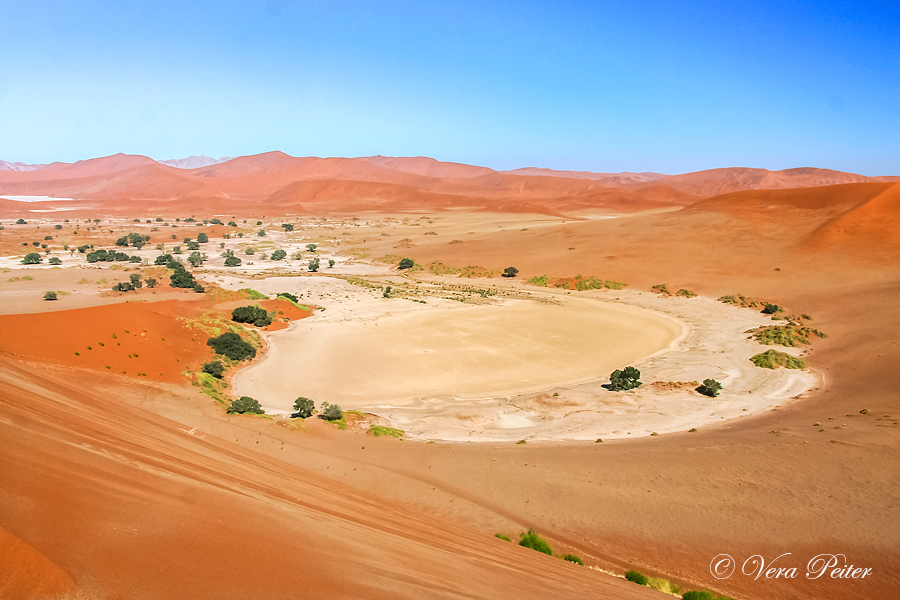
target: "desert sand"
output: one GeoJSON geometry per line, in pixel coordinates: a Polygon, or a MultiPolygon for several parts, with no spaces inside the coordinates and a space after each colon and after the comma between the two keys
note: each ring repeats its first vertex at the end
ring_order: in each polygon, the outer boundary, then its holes
{"type": "Polygon", "coordinates": [[[275,153],[214,164],[217,178],[123,156],[0,176],[0,195],[56,195],[80,200],[32,203],[0,200],[0,249],[3,256],[0,451],[0,595],[11,598],[171,597],[204,598],[285,597],[661,598],[660,593],[620,579],[629,568],[676,583],[684,590],[708,589],[740,599],[896,597],[900,562],[897,469],[900,251],[896,222],[897,182],[815,172],[692,174],[661,181],[624,175],[612,183],[581,177],[496,173],[416,160],[297,159],[275,153]],[[400,322],[386,339],[403,336],[405,317],[523,306],[534,296],[581,305],[604,304],[685,325],[635,352],[644,385],[611,403],[600,371],[503,395],[460,394],[455,402],[503,402],[486,410],[553,424],[540,431],[501,435],[500,417],[461,419],[452,411],[416,425],[399,403],[379,417],[349,416],[346,431],[315,418],[232,416],[197,385],[194,373],[212,354],[199,336],[176,326],[194,303],[224,314],[228,301],[168,288],[110,295],[102,288],[151,266],[91,264],[61,246],[87,242],[108,248],[128,230],[152,236],[141,258],[207,231],[209,261],[194,274],[209,287],[300,292],[315,315],[262,335],[261,356],[249,366],[230,368],[228,394],[243,388],[242,378],[277,361],[280,344],[306,328],[337,331],[400,322]],[[773,348],[804,356],[810,368],[797,372],[760,370],[745,359],[769,348],[747,339],[746,330],[770,321],[756,310],[716,302],[724,294],[741,294],[779,304],[829,335],[797,348],[773,348]],[[722,552],[742,562],[755,554],[800,568],[797,579],[712,578],[709,561],[722,552]],[[243,254],[261,226],[272,245],[300,249],[313,242],[337,264],[312,275],[302,259],[276,264],[243,254]],[[848,563],[873,569],[866,579],[804,578],[805,564],[818,553],[845,554],[848,563]],[[499,540],[493,534],[516,535],[532,526],[561,554],[574,553],[600,573],[499,540]],[[526,284],[544,274],[552,280],[591,276],[628,284],[625,290],[580,291],[526,284]],[[125,356],[75,364],[111,327],[125,356]],[[666,385],[708,376],[726,382],[721,398],[707,400],[688,388],[666,385]],[[64,261],[59,269],[18,265],[35,240],[64,261]],[[409,418],[409,439],[377,438],[366,432],[379,418],[396,425],[409,418]],[[154,378],[127,364],[145,357],[173,363],[154,378]],[[411,256],[425,268],[406,277],[381,258],[411,256]],[[694,298],[658,296],[649,288],[664,283],[698,293],[694,298]],[[235,270],[223,267],[220,243],[252,263],[235,270]],[[178,222],[191,214],[237,221],[237,227],[178,222]],[[592,406],[582,441],[568,411],[592,406]],[[139,330],[159,334],[158,345],[118,335],[139,330]],[[400,306],[397,316],[365,316],[375,306],[400,306]],[[466,288],[498,288],[497,304],[466,288]],[[40,300],[45,290],[70,291],[54,303],[40,300]],[[498,277],[511,264],[521,271],[512,281],[498,277]],[[392,299],[381,297],[385,284],[401,291],[392,299]],[[459,443],[470,432],[483,441],[459,443]]]}

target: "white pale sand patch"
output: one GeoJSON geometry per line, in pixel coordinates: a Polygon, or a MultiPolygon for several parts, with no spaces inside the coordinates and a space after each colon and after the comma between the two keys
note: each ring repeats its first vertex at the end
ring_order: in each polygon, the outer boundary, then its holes
{"type": "MultiPolygon", "coordinates": [[[[628,291],[599,291],[568,295],[551,291],[534,292],[535,300],[508,300],[492,305],[471,306],[428,297],[428,305],[381,297],[380,291],[364,289],[330,277],[300,277],[254,280],[252,287],[264,292],[291,291],[326,310],[277,333],[265,334],[270,348],[263,360],[240,372],[234,380],[234,394],[256,397],[269,413],[290,413],[295,398],[304,396],[377,415],[383,423],[404,429],[411,438],[469,441],[593,439],[640,436],[706,426],[769,409],[817,384],[811,372],[760,369],[748,357],[765,350],[743,332],[772,321],[755,311],[739,309],[705,298],[660,298],[653,294],[628,291]],[[630,365],[640,368],[645,386],[628,392],[611,392],[602,387],[612,370],[630,365]],[[655,381],[700,381],[714,377],[726,386],[719,398],[707,398],[690,389],[668,390],[651,385],[655,381]]],[[[231,289],[248,285],[230,278],[222,283],[231,289]]],[[[797,355],[798,349],[780,349],[797,355]]]]}
{"type": "Polygon", "coordinates": [[[2,198],[13,201],[29,203],[42,202],[76,201],[78,199],[64,197],[42,196],[38,196],[16,195],[18,196],[3,195],[2,198]]]}

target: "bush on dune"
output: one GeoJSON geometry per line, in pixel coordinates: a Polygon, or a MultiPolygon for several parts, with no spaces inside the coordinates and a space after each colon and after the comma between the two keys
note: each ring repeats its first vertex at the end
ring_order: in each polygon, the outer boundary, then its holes
{"type": "Polygon", "coordinates": [[[216,337],[208,338],[207,343],[217,354],[221,354],[234,361],[241,361],[247,358],[254,358],[256,354],[256,349],[244,340],[237,333],[229,332],[216,337]]]}
{"type": "Polygon", "coordinates": [[[232,313],[232,320],[241,323],[251,323],[258,327],[265,327],[272,323],[272,318],[266,310],[257,306],[242,306],[234,309],[232,313]]]}
{"type": "Polygon", "coordinates": [[[233,401],[227,410],[227,414],[266,414],[257,400],[247,396],[243,396],[238,399],[233,401]]]}
{"type": "Polygon", "coordinates": [[[519,545],[552,556],[552,550],[548,543],[537,534],[533,529],[530,529],[526,532],[520,534],[520,538],[519,545]]]}
{"type": "Polygon", "coordinates": [[[750,358],[755,365],[762,368],[774,369],[778,367],[784,367],[790,369],[804,369],[807,365],[804,359],[771,349],[767,351],[756,355],[750,358]]]}

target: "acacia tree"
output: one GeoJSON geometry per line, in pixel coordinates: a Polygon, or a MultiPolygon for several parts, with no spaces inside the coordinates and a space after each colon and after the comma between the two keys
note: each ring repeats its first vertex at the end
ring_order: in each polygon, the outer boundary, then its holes
{"type": "Polygon", "coordinates": [[[306,418],[312,415],[315,410],[314,402],[308,398],[300,397],[295,400],[294,407],[295,412],[293,416],[302,418],[306,418]]]}
{"type": "Polygon", "coordinates": [[[640,371],[632,366],[628,366],[623,370],[615,370],[610,377],[610,384],[609,389],[612,391],[623,391],[632,389],[641,385],[640,378],[640,371]]]}
{"type": "Polygon", "coordinates": [[[722,384],[716,380],[712,379],[705,379],[701,385],[695,390],[702,394],[711,397],[717,397],[722,389],[722,384]]]}
{"type": "Polygon", "coordinates": [[[504,277],[511,278],[516,277],[519,271],[516,267],[515,267],[510,266],[505,269],[502,275],[504,277]]]}
{"type": "Polygon", "coordinates": [[[40,264],[42,261],[42,257],[37,253],[27,253],[21,262],[26,265],[35,264],[40,264]]]}

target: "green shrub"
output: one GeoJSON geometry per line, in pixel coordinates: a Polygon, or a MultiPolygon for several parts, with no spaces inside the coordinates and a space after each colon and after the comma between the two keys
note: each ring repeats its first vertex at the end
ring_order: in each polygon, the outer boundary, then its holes
{"type": "Polygon", "coordinates": [[[284,259],[287,255],[286,251],[280,249],[276,249],[278,250],[273,251],[270,257],[271,260],[275,261],[284,259]]]}
{"type": "Polygon", "coordinates": [[[49,264],[54,265],[61,265],[62,263],[61,259],[57,257],[53,257],[49,259],[49,264]]]}
{"type": "Polygon", "coordinates": [[[705,379],[701,385],[695,390],[702,394],[711,397],[717,397],[722,389],[722,384],[716,380],[712,379],[705,379]]]}
{"type": "Polygon", "coordinates": [[[680,587],[676,584],[672,583],[667,580],[660,578],[651,578],[648,579],[648,586],[656,590],[669,594],[680,594],[680,587]]]}
{"type": "Polygon", "coordinates": [[[343,418],[343,412],[339,406],[335,404],[331,404],[327,402],[323,402],[322,407],[322,414],[325,420],[332,421],[337,421],[343,418]]]}
{"type": "Polygon", "coordinates": [[[220,380],[223,376],[224,368],[223,364],[219,361],[214,361],[203,364],[202,371],[220,380]]]}
{"type": "Polygon", "coordinates": [[[319,258],[317,257],[309,261],[308,266],[309,271],[313,272],[317,272],[319,268],[320,264],[319,258]]]}
{"type": "Polygon", "coordinates": [[[508,542],[511,542],[511,539],[508,537],[504,535],[498,533],[494,535],[496,536],[495,537],[508,542]]]}
{"type": "Polygon", "coordinates": [[[57,293],[54,291],[48,291],[44,293],[43,299],[46,301],[53,301],[57,300],[57,293]]]}
{"type": "Polygon", "coordinates": [[[376,437],[385,436],[389,436],[394,437],[398,439],[402,439],[405,433],[403,430],[385,426],[373,426],[368,430],[376,437]]]}
{"type": "Polygon", "coordinates": [[[793,323],[788,323],[787,325],[779,326],[766,326],[757,328],[751,331],[752,337],[762,344],[769,345],[781,345],[787,347],[796,347],[800,344],[808,345],[812,336],[823,338],[828,336],[819,330],[793,323]]]}
{"type": "Polygon", "coordinates": [[[549,284],[549,278],[546,274],[541,276],[537,276],[532,278],[527,281],[527,283],[538,286],[545,287],[549,284]]]}
{"type": "Polygon", "coordinates": [[[303,397],[299,397],[295,400],[294,407],[295,412],[293,416],[304,418],[311,416],[315,410],[314,402],[308,398],[303,397]]]}
{"type": "Polygon", "coordinates": [[[258,327],[264,327],[269,325],[272,321],[271,317],[265,309],[257,306],[246,306],[235,308],[232,313],[232,320],[241,323],[251,323],[258,327]]]}
{"type": "Polygon", "coordinates": [[[625,579],[638,584],[644,586],[648,585],[648,578],[635,570],[631,570],[625,573],[625,579]]]}
{"type": "Polygon", "coordinates": [[[42,262],[42,257],[37,253],[27,253],[21,262],[26,265],[33,264],[38,264],[42,262]]]}
{"type": "MultiPolygon", "coordinates": [[[[200,243],[208,243],[208,237],[206,233],[199,233],[197,237],[197,242],[200,243]]],[[[221,222],[217,223],[221,225],[221,222]]]]}
{"type": "Polygon", "coordinates": [[[677,296],[682,296],[688,298],[696,297],[698,295],[694,292],[683,288],[679,289],[676,293],[677,296]]]}
{"type": "Polygon", "coordinates": [[[764,307],[761,312],[764,314],[775,314],[783,310],[777,305],[769,303],[766,303],[764,307]]]}
{"type": "Polygon", "coordinates": [[[241,361],[247,358],[254,358],[256,354],[256,349],[241,338],[238,334],[231,332],[226,332],[217,337],[208,338],[207,343],[217,354],[221,354],[234,361],[241,361]]]}
{"type": "Polygon", "coordinates": [[[640,378],[640,371],[632,366],[628,366],[623,370],[615,370],[610,376],[610,384],[609,389],[612,391],[623,391],[632,389],[641,385],[640,378]]]}
{"type": "Polygon", "coordinates": [[[238,292],[244,293],[249,299],[253,300],[268,299],[268,296],[250,288],[243,288],[238,290],[238,292]]]}
{"type": "Polygon", "coordinates": [[[228,267],[241,266],[242,262],[240,258],[233,256],[226,257],[224,262],[224,266],[228,267]]]}
{"type": "Polygon", "coordinates": [[[541,552],[548,555],[552,556],[552,550],[548,543],[539,536],[533,529],[530,529],[526,532],[520,534],[520,538],[519,545],[525,547],[541,552]]]}
{"type": "Polygon", "coordinates": [[[297,296],[293,294],[285,292],[277,293],[276,297],[282,297],[286,298],[290,300],[295,304],[296,304],[300,301],[299,300],[297,296]]]}
{"type": "Polygon", "coordinates": [[[724,596],[716,595],[710,592],[703,590],[705,591],[694,591],[686,592],[682,597],[683,600],[733,600],[732,598],[724,596]]]}
{"type": "Polygon", "coordinates": [[[663,295],[671,295],[667,287],[667,284],[659,284],[651,287],[651,291],[663,295]]]}
{"type": "Polygon", "coordinates": [[[512,266],[505,268],[502,274],[502,277],[511,278],[515,278],[520,271],[515,267],[512,266]]]}
{"type": "Polygon", "coordinates": [[[578,556],[570,554],[566,554],[561,557],[565,560],[579,565],[583,565],[583,562],[578,556]]]}
{"type": "Polygon", "coordinates": [[[763,353],[757,354],[749,359],[757,366],[764,368],[774,369],[778,367],[784,367],[790,369],[804,369],[807,365],[804,359],[771,349],[763,353]]]}
{"type": "Polygon", "coordinates": [[[238,399],[233,401],[227,410],[227,414],[266,414],[257,400],[247,396],[243,396],[238,399]]]}
{"type": "Polygon", "coordinates": [[[410,258],[403,258],[398,265],[398,269],[409,269],[415,265],[415,261],[410,258]]]}

